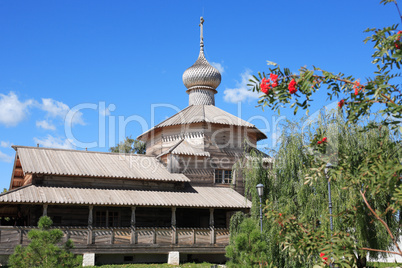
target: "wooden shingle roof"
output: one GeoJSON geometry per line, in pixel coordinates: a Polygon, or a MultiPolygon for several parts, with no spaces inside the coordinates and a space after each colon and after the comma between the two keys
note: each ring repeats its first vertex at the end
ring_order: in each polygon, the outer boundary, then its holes
{"type": "Polygon", "coordinates": [[[197,156],[201,156],[210,157],[210,153],[202,148],[198,145],[193,144],[187,140],[186,139],[182,139],[170,148],[165,152],[157,156],[157,158],[167,154],[180,155],[197,156]]]}
{"type": "Polygon", "coordinates": [[[35,204],[60,204],[120,206],[163,206],[213,208],[231,208],[235,209],[251,207],[251,202],[231,188],[221,187],[190,187],[183,190],[169,191],[147,190],[106,189],[85,188],[40,186],[32,185],[27,185],[0,195],[0,203],[16,203],[20,204],[24,203],[35,204]]]}
{"type": "Polygon", "coordinates": [[[266,135],[259,130],[252,124],[221,109],[213,105],[191,105],[182,110],[176,114],[165,120],[160,123],[154,127],[137,137],[137,139],[141,140],[150,132],[156,129],[170,126],[179,125],[183,125],[195,123],[206,123],[228,125],[247,127],[255,130],[259,135],[259,139],[265,139],[266,135]]]}
{"type": "Polygon", "coordinates": [[[132,179],[158,181],[181,182],[188,182],[190,181],[184,174],[175,174],[171,173],[154,157],[142,155],[96,152],[45,148],[17,146],[13,146],[21,163],[24,174],[38,174],[68,176],[111,178],[132,179]]]}

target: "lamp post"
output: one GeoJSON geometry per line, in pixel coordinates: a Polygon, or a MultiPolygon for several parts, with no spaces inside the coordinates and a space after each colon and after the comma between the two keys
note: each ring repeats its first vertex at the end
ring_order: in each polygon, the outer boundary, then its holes
{"type": "MultiPolygon", "coordinates": [[[[325,169],[325,174],[328,182],[328,186],[329,204],[330,222],[331,235],[331,239],[332,241],[333,226],[332,209],[331,191],[331,186],[329,178],[329,174],[328,174],[330,169],[334,167],[333,166],[330,162],[328,162],[325,169]]],[[[329,265],[330,267],[334,267],[332,262],[332,258],[331,257],[331,262],[329,265]]]]}
{"type": "Polygon", "coordinates": [[[262,218],[263,220],[262,213],[262,203],[263,189],[264,185],[260,183],[256,186],[259,198],[260,198],[260,228],[262,234],[262,218]]]}
{"type": "Polygon", "coordinates": [[[328,162],[325,169],[325,172],[328,183],[328,187],[329,203],[330,222],[331,235],[332,235],[333,229],[332,209],[331,191],[331,186],[329,178],[329,173],[328,175],[329,169],[333,168],[332,164],[328,162]]]}

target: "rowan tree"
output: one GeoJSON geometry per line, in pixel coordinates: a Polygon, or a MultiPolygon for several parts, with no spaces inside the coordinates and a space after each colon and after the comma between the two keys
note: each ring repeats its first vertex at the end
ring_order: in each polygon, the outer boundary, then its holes
{"type": "MultiPolygon", "coordinates": [[[[280,202],[273,197],[267,202],[266,215],[270,222],[279,225],[281,234],[278,240],[291,256],[302,261],[308,259],[323,266],[332,263],[343,266],[353,266],[364,267],[367,251],[374,257],[378,254],[388,253],[402,255],[397,243],[400,235],[402,195],[401,181],[402,177],[400,136],[402,111],[400,86],[393,81],[401,76],[399,70],[402,57],[402,44],[400,40],[402,32],[398,30],[398,24],[380,29],[367,29],[366,32],[372,34],[364,41],[373,43],[374,47],[372,62],[377,68],[375,73],[364,81],[349,75],[332,73],[313,66],[311,69],[303,67],[296,73],[271,62],[268,73],[259,73],[251,79],[249,85],[253,91],[259,91],[264,93],[259,101],[259,105],[277,111],[283,107],[293,110],[295,115],[302,110],[308,111],[314,96],[321,93],[325,88],[329,100],[338,99],[338,113],[335,120],[345,118],[344,127],[340,127],[334,132],[326,127],[315,127],[307,142],[297,148],[301,152],[308,149],[301,157],[289,163],[279,160],[285,168],[275,174],[275,179],[283,179],[289,188],[288,192],[284,192],[289,207],[320,207],[325,197],[325,189],[319,190],[327,185],[325,170],[328,163],[332,163],[333,167],[327,170],[329,178],[333,186],[333,198],[341,198],[334,216],[334,231],[329,233],[329,214],[320,209],[283,210],[280,202]],[[379,114],[381,119],[366,122],[374,113],[379,114]],[[288,199],[305,194],[311,201],[296,199],[288,199]],[[395,247],[396,251],[390,252],[391,246],[395,247]],[[300,182],[309,187],[300,187],[300,182]]],[[[382,4],[397,3],[392,0],[381,0],[382,4]]]]}

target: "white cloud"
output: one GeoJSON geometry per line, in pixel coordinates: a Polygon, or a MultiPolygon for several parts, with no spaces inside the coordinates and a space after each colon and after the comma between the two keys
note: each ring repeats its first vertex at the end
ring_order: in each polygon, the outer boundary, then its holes
{"type": "Polygon", "coordinates": [[[40,139],[35,137],[34,139],[35,143],[39,144],[41,146],[39,147],[54,148],[69,149],[73,149],[74,147],[72,143],[69,140],[65,139],[64,140],[60,138],[54,137],[50,135],[47,135],[47,137],[43,139],[40,139]]]}
{"type": "Polygon", "coordinates": [[[46,130],[56,130],[56,127],[52,124],[45,120],[41,120],[43,121],[36,121],[36,126],[42,128],[46,130]]]}
{"type": "Polygon", "coordinates": [[[234,103],[241,102],[248,100],[251,101],[259,98],[259,97],[261,93],[249,91],[247,84],[248,84],[250,78],[252,77],[251,74],[252,70],[248,69],[243,73],[241,75],[241,82],[236,82],[236,88],[230,89],[225,89],[224,92],[224,99],[226,102],[230,102],[234,103]]]}
{"type": "Polygon", "coordinates": [[[215,62],[211,62],[210,64],[217,69],[218,69],[218,70],[222,75],[224,72],[225,71],[223,66],[222,65],[222,64],[215,62]]]}
{"type": "MultiPolygon", "coordinates": [[[[48,116],[55,118],[60,118],[64,120],[67,114],[70,110],[69,106],[61,102],[48,98],[42,98],[42,103],[40,106],[40,108],[48,113],[48,116]]],[[[72,119],[72,125],[76,124],[85,125],[85,123],[82,117],[82,112],[78,111],[77,111],[72,119]]]]}
{"type": "Polygon", "coordinates": [[[10,144],[12,143],[4,141],[0,141],[0,147],[7,148],[8,148],[12,145],[10,144]]]}
{"type": "Polygon", "coordinates": [[[18,97],[14,92],[10,92],[8,95],[0,94],[0,123],[8,127],[15,126],[25,118],[28,112],[28,108],[33,104],[34,100],[28,100],[22,103],[18,98],[18,97]]]}
{"type": "Polygon", "coordinates": [[[3,162],[11,163],[14,158],[15,157],[6,154],[0,151],[0,161],[3,162]]]}

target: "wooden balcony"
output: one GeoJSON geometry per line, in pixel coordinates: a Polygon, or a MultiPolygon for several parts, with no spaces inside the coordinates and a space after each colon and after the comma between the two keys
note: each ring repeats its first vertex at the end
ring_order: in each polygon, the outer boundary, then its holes
{"type": "MultiPolygon", "coordinates": [[[[63,241],[70,239],[74,242],[74,248],[72,251],[77,254],[85,252],[104,253],[102,254],[113,253],[168,253],[169,251],[176,250],[185,253],[211,253],[220,254],[225,252],[225,248],[229,243],[229,230],[217,228],[177,228],[173,227],[167,228],[148,228],[144,227],[140,228],[121,227],[117,228],[77,227],[66,227],[56,227],[63,232],[64,236],[63,241]]],[[[27,236],[28,232],[33,229],[37,229],[37,227],[26,227],[0,226],[0,254],[11,254],[15,246],[20,244],[27,245],[30,241],[27,236]]]]}

